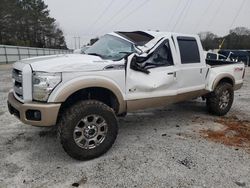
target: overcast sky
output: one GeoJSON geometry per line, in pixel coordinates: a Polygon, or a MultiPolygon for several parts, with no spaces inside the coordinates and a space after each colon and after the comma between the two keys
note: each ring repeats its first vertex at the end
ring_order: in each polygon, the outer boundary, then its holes
{"type": "Polygon", "coordinates": [[[198,33],[202,31],[211,31],[219,35],[224,35],[228,33],[229,29],[239,26],[244,26],[250,28],[250,0],[69,0],[44,0],[50,11],[50,15],[56,19],[64,33],[69,48],[75,48],[74,36],[79,36],[81,39],[81,45],[88,42],[90,38],[96,37],[112,31],[119,30],[133,31],[134,30],[153,30],[170,31],[186,33],[198,33]]]}

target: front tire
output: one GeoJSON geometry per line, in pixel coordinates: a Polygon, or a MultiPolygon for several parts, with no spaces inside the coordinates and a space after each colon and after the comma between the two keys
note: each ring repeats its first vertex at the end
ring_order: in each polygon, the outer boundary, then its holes
{"type": "Polygon", "coordinates": [[[106,152],[110,149],[114,142],[117,136],[118,131],[117,120],[114,111],[109,107],[103,103],[97,101],[91,100],[78,102],[64,111],[58,123],[59,133],[61,143],[66,153],[72,157],[78,160],[87,160],[92,159],[98,157],[106,152]]]}
{"type": "Polygon", "coordinates": [[[222,116],[228,113],[233,103],[234,97],[234,92],[233,87],[231,84],[223,82],[218,85],[213,92],[208,95],[206,102],[208,110],[210,113],[215,115],[222,116]]]}

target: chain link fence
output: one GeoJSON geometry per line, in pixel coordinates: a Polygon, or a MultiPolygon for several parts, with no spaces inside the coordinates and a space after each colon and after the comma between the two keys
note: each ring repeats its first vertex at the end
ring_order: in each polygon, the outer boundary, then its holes
{"type": "Polygon", "coordinates": [[[28,47],[16,46],[4,45],[0,45],[0,64],[5,64],[12,63],[19,60],[32,57],[48,55],[62,54],[66,54],[73,53],[73,50],[54,49],[44,48],[38,48],[28,47]]]}

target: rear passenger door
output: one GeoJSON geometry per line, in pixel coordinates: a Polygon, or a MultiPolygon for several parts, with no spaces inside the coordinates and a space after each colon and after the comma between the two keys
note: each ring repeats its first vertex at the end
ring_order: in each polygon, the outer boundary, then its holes
{"type": "Polygon", "coordinates": [[[175,39],[176,48],[179,55],[178,71],[177,75],[178,79],[178,94],[183,93],[196,91],[201,90],[205,88],[205,76],[207,71],[207,67],[205,63],[205,59],[204,54],[199,52],[203,52],[203,50],[199,39],[198,41],[197,38],[193,37],[180,36],[176,36],[175,39]]]}

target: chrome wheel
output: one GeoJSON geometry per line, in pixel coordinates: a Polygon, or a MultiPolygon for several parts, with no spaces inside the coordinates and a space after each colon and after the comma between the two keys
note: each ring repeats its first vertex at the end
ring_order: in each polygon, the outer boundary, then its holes
{"type": "Polygon", "coordinates": [[[228,90],[226,90],[222,92],[222,94],[219,99],[219,107],[222,109],[228,108],[227,107],[230,101],[230,94],[228,90]]]}
{"type": "Polygon", "coordinates": [[[104,118],[101,116],[94,114],[93,114],[85,117],[78,122],[74,130],[73,135],[74,140],[77,145],[82,148],[87,149],[92,149],[96,147],[102,143],[105,140],[107,132],[108,127],[106,122],[104,118]]]}

